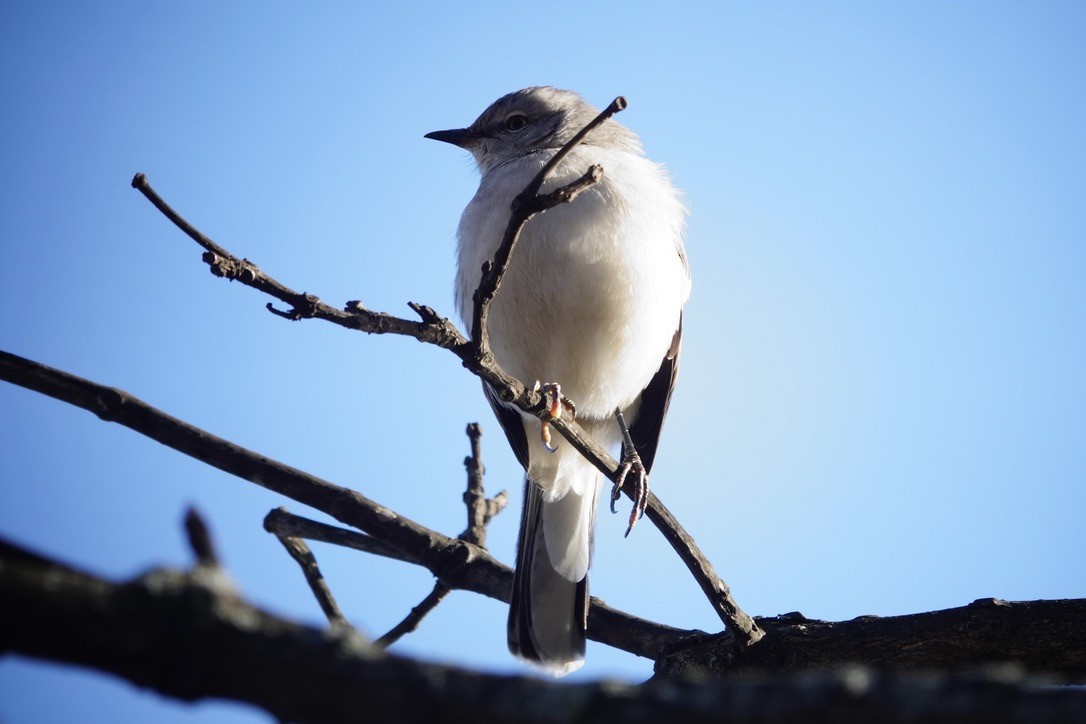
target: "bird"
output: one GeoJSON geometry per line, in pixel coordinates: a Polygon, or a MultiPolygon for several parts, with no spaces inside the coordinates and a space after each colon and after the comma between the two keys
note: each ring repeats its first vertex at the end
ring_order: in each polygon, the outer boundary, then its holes
{"type": "MultiPolygon", "coordinates": [[[[570,202],[551,208],[526,223],[489,311],[488,330],[493,357],[504,372],[553,396],[552,415],[575,410],[576,422],[605,449],[622,448],[622,459],[644,481],[654,462],[661,429],[678,372],[683,308],[690,294],[691,280],[684,239],[687,210],[665,167],[646,158],[637,134],[610,118],[590,132],[553,171],[540,190],[543,194],[576,180],[594,163],[603,168],[602,178],[570,202]]],[[[599,471],[569,444],[550,445],[545,422],[508,405],[484,382],[485,394],[526,476],[507,629],[510,652],[559,676],[583,666],[589,602],[588,582],[598,498],[604,481],[599,471]]],[[[425,136],[470,151],[481,177],[478,189],[462,213],[457,232],[456,308],[471,332],[474,293],[480,282],[484,263],[492,260],[503,238],[513,200],[556,152],[600,113],[577,92],[546,86],[527,87],[498,98],[468,127],[431,132],[425,136]]]]}

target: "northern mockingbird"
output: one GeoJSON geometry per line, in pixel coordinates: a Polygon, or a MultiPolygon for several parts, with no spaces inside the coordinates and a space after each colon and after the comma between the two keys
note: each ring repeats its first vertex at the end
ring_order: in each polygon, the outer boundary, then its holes
{"type": "MultiPolygon", "coordinates": [[[[637,464],[635,451],[646,475],[652,465],[678,367],[682,309],[691,287],[683,240],[685,210],[665,168],[646,159],[636,134],[608,119],[571,152],[543,185],[543,193],[575,180],[594,163],[604,167],[603,179],[569,203],[548,210],[525,225],[489,314],[488,330],[495,359],[506,372],[527,383],[544,381],[560,413],[562,397],[576,402],[576,421],[606,450],[622,444],[623,434],[616,412],[631,423],[623,460],[637,464]]],[[[484,384],[484,390],[526,475],[508,632],[510,651],[562,675],[583,665],[588,601],[587,579],[601,474],[570,445],[551,447],[539,420],[506,406],[484,384]]],[[[426,136],[471,151],[482,177],[479,188],[460,218],[455,296],[461,318],[471,326],[474,292],[480,282],[482,265],[494,256],[509,220],[512,200],[558,150],[599,113],[575,92],[534,86],[500,97],[466,128],[433,132],[426,136]]]]}

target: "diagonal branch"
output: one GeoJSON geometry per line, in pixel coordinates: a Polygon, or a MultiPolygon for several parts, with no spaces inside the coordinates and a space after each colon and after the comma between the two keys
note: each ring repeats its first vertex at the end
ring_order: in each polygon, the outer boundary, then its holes
{"type": "Polygon", "coordinates": [[[430,592],[419,604],[412,608],[408,615],[388,632],[376,640],[375,644],[383,648],[389,647],[405,635],[416,630],[421,622],[452,590],[438,580],[430,592]]]}
{"type": "MultiPolygon", "coordinates": [[[[261,455],[170,416],[119,389],[104,386],[0,350],[0,378],[95,413],[101,419],[117,423],[214,467],[321,511],[350,526],[379,538],[406,561],[427,568],[438,580],[455,589],[472,591],[508,603],[513,572],[479,547],[465,541],[445,536],[383,507],[355,491],[337,485],[261,455]]],[[[593,598],[588,631],[592,639],[652,660],[691,632],[652,622],[621,612],[593,598]]]]}
{"type": "MultiPolygon", "coordinates": [[[[173,209],[155,192],[142,173],[137,173],[130,184],[138,190],[175,225],[205,250],[202,258],[214,275],[245,284],[290,305],[292,311],[279,314],[292,319],[320,318],[350,329],[371,333],[388,333],[410,336],[424,342],[451,349],[466,344],[466,340],[449,320],[440,318],[430,308],[419,305],[411,306],[424,319],[420,323],[365,309],[359,302],[351,302],[342,310],[329,306],[310,294],[297,292],[264,273],[249,260],[236,257],[198,230],[173,209]]],[[[269,309],[277,311],[269,304],[269,309]]]]}
{"type": "Polygon", "coordinates": [[[277,538],[288,553],[300,567],[309,587],[330,624],[350,627],[331,592],[324,577],[310,548],[301,538],[290,536],[278,535],[277,538]]]}

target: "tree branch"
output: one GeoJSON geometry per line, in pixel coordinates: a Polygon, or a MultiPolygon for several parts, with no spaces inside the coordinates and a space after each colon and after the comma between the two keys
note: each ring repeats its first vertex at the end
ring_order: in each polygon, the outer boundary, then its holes
{"type": "MultiPolygon", "coordinates": [[[[355,491],[345,488],[258,454],[170,416],[119,389],[106,387],[0,350],[0,378],[95,413],[103,420],[116,422],[198,460],[328,514],[339,521],[375,536],[397,551],[402,560],[425,567],[443,583],[454,589],[467,590],[508,602],[512,583],[512,571],[480,548],[468,542],[445,536],[387,509],[355,491]]],[[[589,619],[589,635],[594,640],[654,660],[663,650],[691,632],[648,621],[613,609],[593,598],[589,619]]]]}
{"type": "Polygon", "coordinates": [[[469,673],[456,668],[416,662],[382,652],[349,629],[314,629],[272,615],[188,572],[159,569],[127,582],[115,583],[84,573],[0,540],[0,653],[15,653],[96,668],[184,702],[221,697],[258,706],[279,720],[297,722],[417,721],[518,723],[623,721],[638,724],[664,721],[798,724],[815,721],[949,724],[953,722],[1072,722],[1086,718],[1086,694],[1077,689],[1051,686],[1052,680],[1030,678],[1012,669],[954,677],[887,675],[860,668],[792,675],[749,675],[723,680],[678,681],[658,680],[637,686],[610,681],[571,685],[530,678],[469,673]]]}
{"type": "MultiPolygon", "coordinates": [[[[296,292],[263,272],[249,260],[236,257],[204,235],[169,206],[151,187],[142,173],[137,173],[131,183],[132,187],[140,191],[155,207],[188,236],[206,250],[202,257],[214,275],[249,286],[290,305],[290,311],[279,315],[293,319],[320,318],[350,329],[371,333],[406,335],[440,347],[453,349],[464,345],[468,342],[448,320],[438,317],[428,307],[412,306],[423,318],[423,322],[416,322],[369,310],[357,301],[349,303],[343,311],[323,303],[314,295],[296,292]]],[[[269,309],[278,313],[269,303],[269,309]]]]}
{"type": "Polygon", "coordinates": [[[341,626],[350,626],[340,609],[331,592],[311,550],[301,538],[290,536],[278,535],[277,539],[299,566],[314,596],[330,624],[341,626]]]}
{"type": "Polygon", "coordinates": [[[389,647],[405,635],[416,630],[421,622],[452,590],[439,581],[438,581],[430,592],[417,606],[413,607],[407,616],[387,633],[377,639],[376,644],[383,648],[389,647]]]}
{"type": "Polygon", "coordinates": [[[416,560],[393,547],[370,535],[337,527],[302,517],[291,513],[283,506],[269,512],[263,522],[264,530],[277,536],[290,536],[325,542],[384,557],[412,564],[417,564],[416,560]]]}
{"type": "Polygon", "coordinates": [[[1010,662],[1033,671],[1059,674],[1079,683],[1086,682],[1086,599],[1011,602],[988,598],[960,607],[931,612],[889,617],[863,616],[844,622],[811,621],[798,612],[758,620],[768,633],[764,642],[738,657],[721,636],[694,636],[656,661],[657,674],[672,676],[693,672],[723,675],[752,669],[781,671],[826,668],[850,661],[881,669],[961,670],[988,664],[1005,664],[1010,662]]]}
{"type": "Polygon", "coordinates": [[[220,567],[220,560],[214,548],[210,533],[205,522],[195,508],[189,508],[186,513],[184,521],[184,526],[189,544],[196,558],[199,565],[211,567],[220,567]]]}
{"type": "Polygon", "coordinates": [[[460,538],[486,549],[486,530],[490,520],[504,509],[508,502],[508,494],[504,489],[491,499],[486,499],[483,484],[484,468],[481,457],[481,439],[482,431],[479,423],[470,423],[466,429],[470,444],[471,454],[465,458],[464,463],[467,474],[467,486],[463,498],[467,510],[468,524],[460,538]]]}
{"type": "MultiPolygon", "coordinates": [[[[492,518],[504,509],[507,498],[504,490],[492,499],[486,500],[484,491],[480,441],[481,429],[477,423],[470,423],[465,430],[470,442],[471,454],[464,461],[467,472],[467,485],[463,498],[468,514],[468,525],[458,538],[478,546],[485,550],[486,527],[492,518]]],[[[388,647],[408,633],[415,631],[423,620],[452,590],[439,580],[430,592],[417,606],[413,607],[407,616],[387,633],[376,641],[379,646],[388,647]]]]}

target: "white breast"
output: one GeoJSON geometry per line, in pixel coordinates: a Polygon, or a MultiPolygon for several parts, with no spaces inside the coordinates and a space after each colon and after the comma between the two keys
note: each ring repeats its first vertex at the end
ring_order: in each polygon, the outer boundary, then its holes
{"type": "MultiPolygon", "coordinates": [[[[584,146],[577,148],[544,186],[545,192],[577,178],[594,162],[604,167],[604,179],[570,203],[552,209],[528,221],[490,311],[490,335],[497,362],[509,373],[529,385],[536,380],[561,383],[564,393],[577,404],[579,416],[603,418],[633,402],[657,371],[677,329],[681,308],[689,293],[690,279],[681,251],[684,210],[663,169],[640,156],[615,150],[584,146]]],[[[493,257],[508,224],[510,203],[548,158],[548,152],[505,164],[489,172],[462,216],[459,229],[459,266],[456,284],[457,303],[462,318],[470,325],[473,292],[478,284],[482,264],[493,257]]]]}

